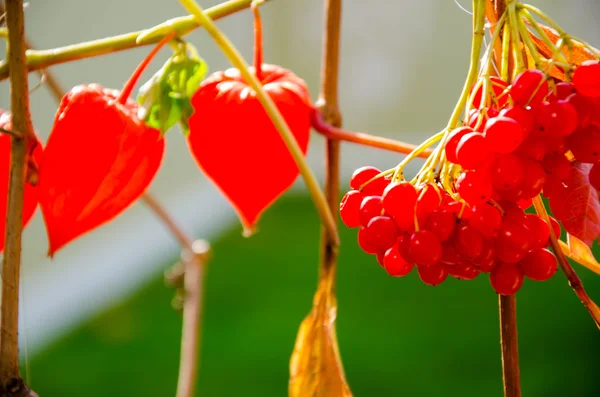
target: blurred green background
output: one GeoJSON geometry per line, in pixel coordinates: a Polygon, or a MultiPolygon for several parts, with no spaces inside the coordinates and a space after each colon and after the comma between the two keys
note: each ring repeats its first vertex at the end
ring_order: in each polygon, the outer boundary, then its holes
{"type": "MultiPolygon", "coordinates": [[[[339,340],[349,383],[356,396],[502,396],[497,297],[484,274],[472,281],[448,280],[436,288],[423,285],[415,271],[405,278],[389,278],[375,260],[360,251],[355,243],[355,230],[343,229],[339,273],[339,299],[338,328],[339,340]]],[[[250,239],[242,238],[238,225],[214,242],[214,259],[209,266],[198,396],[217,397],[243,396],[280,397],[287,394],[288,362],[298,326],[308,312],[316,283],[318,251],[318,219],[307,197],[292,195],[282,200],[265,214],[259,233],[250,239]]],[[[84,324],[32,358],[30,364],[32,386],[41,396],[58,397],[155,396],[173,396],[177,379],[181,316],[169,307],[173,291],[164,286],[162,278],[157,278],[128,299],[84,324]]],[[[538,283],[527,280],[518,295],[519,333],[523,395],[533,397],[600,396],[600,340],[597,329],[560,272],[548,282],[538,283]]],[[[591,296],[600,296],[598,276],[578,268],[591,296]]]]}

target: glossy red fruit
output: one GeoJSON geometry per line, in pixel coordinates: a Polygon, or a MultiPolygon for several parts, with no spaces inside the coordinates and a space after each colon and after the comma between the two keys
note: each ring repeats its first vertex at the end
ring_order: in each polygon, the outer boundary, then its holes
{"type": "Polygon", "coordinates": [[[523,191],[521,198],[525,199],[529,199],[534,197],[541,193],[543,187],[545,182],[546,176],[545,171],[543,167],[539,162],[527,159],[524,159],[523,162],[525,171],[523,180],[521,184],[523,191]]]}
{"type": "Polygon", "coordinates": [[[522,251],[527,251],[533,246],[533,241],[530,230],[526,227],[524,223],[514,223],[505,221],[499,231],[497,240],[522,251]]]}
{"type": "Polygon", "coordinates": [[[444,210],[439,209],[433,211],[429,216],[424,226],[424,229],[431,231],[436,235],[441,242],[448,240],[453,234],[456,226],[457,220],[456,214],[452,212],[444,210]]]}
{"type": "MultiPolygon", "coordinates": [[[[11,147],[11,137],[6,134],[0,134],[0,214],[2,214],[2,222],[0,222],[0,252],[3,251],[4,246],[7,209],[11,147]]],[[[38,204],[38,187],[28,182],[25,185],[22,223],[23,227],[27,226],[34,214],[38,204]]],[[[29,162],[34,166],[39,165],[42,158],[42,145],[36,138],[36,142],[32,144],[32,151],[29,162]]],[[[13,130],[11,114],[0,109],[0,127],[9,131],[13,130]]]]}
{"type": "Polygon", "coordinates": [[[492,196],[493,188],[489,174],[481,170],[475,170],[471,171],[467,171],[460,176],[456,182],[456,190],[463,200],[464,200],[471,205],[475,205],[486,202],[492,196]]]}
{"type": "Polygon", "coordinates": [[[534,124],[534,119],[533,112],[524,108],[520,107],[514,107],[510,106],[505,108],[500,111],[499,115],[510,118],[514,120],[521,126],[524,136],[528,136],[532,131],[534,124]]]}
{"type": "Polygon", "coordinates": [[[355,190],[359,190],[364,183],[370,182],[361,189],[365,195],[377,195],[381,196],[390,182],[386,179],[381,177],[369,182],[370,180],[380,174],[381,172],[377,167],[366,166],[355,170],[350,180],[350,187],[355,190]]]}
{"type": "Polygon", "coordinates": [[[449,274],[455,278],[459,280],[471,280],[476,278],[480,274],[480,270],[472,264],[464,262],[462,262],[452,266],[447,266],[446,269],[449,274]]]}
{"type": "Polygon", "coordinates": [[[584,163],[595,163],[600,161],[600,127],[593,125],[588,125],[590,126],[580,128],[567,139],[569,148],[577,160],[584,163]]]}
{"type": "Polygon", "coordinates": [[[545,248],[535,248],[530,251],[522,260],[519,265],[523,273],[530,279],[538,281],[545,281],[551,278],[556,273],[558,266],[557,260],[554,254],[545,248]]]}
{"type": "Polygon", "coordinates": [[[370,245],[379,251],[385,251],[391,247],[396,242],[399,235],[399,232],[393,219],[387,216],[376,216],[370,220],[366,228],[366,236],[370,245]]]}
{"type": "MultiPolygon", "coordinates": [[[[490,98],[488,94],[489,104],[495,103],[493,104],[499,108],[501,108],[506,104],[508,97],[506,94],[502,95],[504,91],[508,86],[506,82],[500,78],[496,76],[490,77],[491,89],[493,93],[494,98],[490,98]]],[[[482,106],[481,99],[482,101],[483,85],[480,85],[474,94],[472,93],[473,97],[472,102],[473,107],[478,109],[482,106]]]]}
{"type": "Polygon", "coordinates": [[[378,264],[382,267],[384,267],[384,259],[385,253],[383,252],[378,252],[376,254],[375,253],[378,264]]]}
{"type": "Polygon", "coordinates": [[[509,190],[518,188],[525,177],[525,168],[523,162],[520,157],[514,154],[501,155],[495,160],[490,169],[490,176],[492,184],[496,189],[503,190],[509,190]]]}
{"type": "Polygon", "coordinates": [[[366,253],[369,254],[376,254],[380,251],[370,243],[368,236],[367,229],[366,227],[361,227],[358,231],[357,235],[357,239],[359,247],[366,253]]]}
{"type": "Polygon", "coordinates": [[[481,253],[484,245],[484,237],[474,228],[468,225],[464,225],[457,228],[454,238],[457,250],[463,257],[474,259],[478,257],[481,253]]]}
{"type": "Polygon", "coordinates": [[[573,77],[573,83],[578,93],[587,97],[594,98],[600,97],[600,63],[597,61],[586,61],[576,68],[573,77]]]}
{"type": "Polygon", "coordinates": [[[498,116],[499,110],[495,108],[491,107],[491,108],[486,107],[481,109],[471,109],[468,113],[466,125],[475,130],[481,132],[486,123],[490,118],[498,116]]]}
{"type": "Polygon", "coordinates": [[[537,108],[536,117],[537,127],[540,133],[549,136],[567,136],[573,133],[578,126],[578,114],[576,109],[572,104],[565,100],[559,100],[551,102],[544,102],[537,108]]]}
{"type": "Polygon", "coordinates": [[[502,116],[497,116],[499,117],[490,118],[487,122],[484,129],[484,133],[487,144],[490,150],[497,153],[505,154],[513,152],[522,143],[525,138],[525,135],[521,126],[518,122],[511,118],[502,116]]]}
{"type": "Polygon", "coordinates": [[[382,199],[380,196],[368,196],[363,199],[359,208],[359,221],[362,226],[367,226],[371,219],[377,216],[381,216],[383,212],[382,199]]]}
{"type": "Polygon", "coordinates": [[[383,260],[383,265],[385,269],[390,276],[397,277],[402,277],[407,275],[411,272],[414,267],[414,264],[407,261],[402,255],[400,248],[398,244],[394,244],[393,246],[386,251],[383,260]]]}
{"type": "Polygon", "coordinates": [[[549,154],[557,154],[561,155],[566,153],[569,150],[566,138],[562,137],[545,137],[546,153],[549,154]]]}
{"type": "Polygon", "coordinates": [[[536,69],[530,69],[523,72],[515,78],[510,89],[510,95],[516,105],[522,107],[527,105],[536,106],[541,103],[548,93],[548,84],[544,73],[536,69]]]}
{"type": "Polygon", "coordinates": [[[482,272],[487,273],[492,271],[496,264],[496,256],[494,246],[490,241],[486,241],[483,247],[480,255],[473,261],[473,265],[482,272]]]}
{"type": "Polygon", "coordinates": [[[566,181],[570,174],[572,169],[572,165],[570,161],[563,155],[557,154],[548,154],[543,160],[542,164],[547,174],[552,178],[559,181],[566,181]]]}
{"type": "Polygon", "coordinates": [[[558,238],[560,238],[561,234],[561,227],[558,221],[553,217],[549,217],[551,225],[550,225],[553,231],[555,236],[558,238]]]}
{"type": "Polygon", "coordinates": [[[438,265],[426,266],[418,266],[417,270],[420,278],[425,284],[432,286],[436,286],[442,283],[447,277],[448,273],[445,266],[442,264],[436,264],[438,265]]]}
{"type": "Polygon", "coordinates": [[[522,208],[519,207],[517,203],[510,201],[504,201],[504,200],[497,203],[504,212],[504,222],[513,223],[524,223],[525,219],[525,214],[522,208]]]}
{"type": "Polygon", "coordinates": [[[591,98],[587,98],[579,94],[575,93],[566,98],[566,101],[572,105],[576,109],[580,126],[586,126],[593,119],[595,111],[591,98]]]}
{"type": "Polygon", "coordinates": [[[548,224],[542,219],[538,216],[533,214],[526,214],[524,224],[530,232],[530,236],[532,241],[532,246],[537,248],[542,247],[546,247],[548,244],[550,236],[550,230],[548,224]]]}
{"type": "Polygon", "coordinates": [[[361,204],[364,198],[365,197],[363,193],[356,190],[351,190],[345,194],[340,203],[340,214],[342,221],[347,227],[352,228],[358,227],[361,225],[360,218],[360,213],[359,213],[361,204]]]}
{"type": "Polygon", "coordinates": [[[400,216],[408,214],[409,216],[414,215],[414,209],[417,198],[417,191],[413,185],[408,182],[404,181],[399,183],[394,183],[387,186],[383,194],[382,200],[383,207],[387,214],[394,216],[400,216]]]}
{"type": "Polygon", "coordinates": [[[496,235],[502,226],[502,216],[499,210],[491,204],[484,203],[473,206],[468,221],[469,225],[479,232],[485,237],[490,238],[496,235]]]}
{"type": "Polygon", "coordinates": [[[135,101],[127,98],[119,99],[120,92],[93,85],[81,85],[75,87],[64,96],[59,107],[39,171],[39,183],[40,203],[49,238],[49,255],[53,256],[59,249],[79,236],[115,218],[132,204],[145,192],[159,168],[163,157],[165,142],[159,130],[146,126],[138,117],[138,106],[135,101]],[[81,133],[84,125],[86,133],[81,133]]]}
{"type": "Polygon", "coordinates": [[[410,238],[409,247],[410,258],[415,261],[417,265],[422,265],[427,266],[434,265],[440,261],[442,254],[442,246],[440,240],[433,232],[426,230],[422,230],[413,233],[410,238]]]}
{"type": "Polygon", "coordinates": [[[463,167],[464,169],[471,170],[475,169],[483,164],[488,160],[490,151],[489,152],[488,144],[483,134],[479,132],[465,134],[460,140],[456,152],[457,163],[463,167]]]}
{"type": "Polygon", "coordinates": [[[456,153],[457,147],[459,143],[461,138],[468,133],[474,132],[473,128],[466,126],[462,126],[464,127],[459,127],[454,129],[448,136],[446,143],[445,150],[447,160],[453,163],[457,163],[456,153]]]}
{"type": "Polygon", "coordinates": [[[497,293],[507,296],[516,293],[522,286],[524,279],[524,275],[517,265],[508,263],[504,263],[500,262],[490,274],[490,281],[492,286],[497,293]]]}
{"type": "Polygon", "coordinates": [[[516,153],[522,157],[537,161],[542,161],[546,153],[547,146],[546,146],[544,138],[534,136],[530,136],[523,142],[517,150],[516,153]]]}
{"type": "Polygon", "coordinates": [[[445,242],[442,246],[442,256],[440,262],[447,265],[455,265],[462,261],[462,257],[461,256],[456,249],[455,242],[451,240],[445,242]]]}
{"type": "Polygon", "coordinates": [[[550,101],[563,100],[567,98],[573,94],[577,92],[573,84],[566,82],[557,83],[553,92],[549,94],[548,99],[550,101]]]}
{"type": "Polygon", "coordinates": [[[589,174],[589,181],[592,186],[597,190],[600,190],[600,163],[595,163],[592,167],[589,174]]]}

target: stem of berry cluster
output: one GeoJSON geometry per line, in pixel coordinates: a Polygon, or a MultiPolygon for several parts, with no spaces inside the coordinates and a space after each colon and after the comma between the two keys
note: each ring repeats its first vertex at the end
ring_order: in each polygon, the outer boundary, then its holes
{"type": "Polygon", "coordinates": [[[279,133],[298,168],[321,219],[332,241],[339,246],[339,239],[336,220],[331,210],[315,176],[305,160],[304,155],[286,121],[270,96],[264,89],[261,83],[254,74],[250,72],[248,64],[229,40],[214,23],[204,10],[193,0],[179,0],[187,11],[194,15],[217,44],[229,60],[240,72],[246,83],[256,92],[256,96],[279,133]]]}
{"type": "MultiPolygon", "coordinates": [[[[502,361],[504,397],[521,397],[520,370],[518,344],[517,309],[516,295],[506,296],[499,295],[499,302],[500,337],[501,341],[502,361]]],[[[490,25],[495,25],[504,14],[508,3],[514,0],[488,0],[486,7],[486,16],[490,25]]],[[[495,46],[495,59],[499,71],[504,69],[500,63],[504,61],[502,56],[506,43],[502,43],[502,39],[498,39],[498,45],[495,46]]],[[[512,73],[509,67],[507,75],[511,77],[512,73]]],[[[499,35],[500,32],[495,32],[499,35]]],[[[503,35],[501,37],[507,37],[503,35]]]]}
{"type": "MultiPolygon", "coordinates": [[[[155,44],[170,33],[175,32],[177,37],[181,37],[201,26],[192,15],[171,19],[157,26],[148,29],[81,43],[45,50],[31,50],[26,52],[26,62],[28,71],[40,70],[53,65],[99,56],[147,45],[155,44]],[[144,33],[144,40],[139,42],[138,38],[144,33]]],[[[205,10],[212,19],[219,19],[249,7],[254,0],[230,0],[205,10]]],[[[8,78],[10,66],[8,60],[1,60],[0,65],[0,81],[8,78]]]]}
{"type": "MultiPolygon", "coordinates": [[[[313,128],[329,140],[348,142],[355,143],[359,145],[371,147],[408,155],[417,149],[417,146],[403,142],[359,132],[348,131],[333,125],[325,121],[323,114],[318,109],[313,113],[311,122],[313,128]]],[[[417,157],[424,158],[428,158],[432,151],[430,148],[418,153],[417,157]]]]}
{"type": "Polygon", "coordinates": [[[20,375],[19,362],[18,328],[19,322],[19,296],[21,253],[21,242],[24,194],[28,157],[34,142],[34,132],[30,115],[28,89],[28,73],[26,64],[25,47],[23,0],[11,0],[6,2],[6,17],[8,33],[8,61],[13,71],[10,76],[10,90],[12,121],[12,128],[20,133],[20,137],[11,136],[11,153],[4,253],[2,263],[2,288],[0,340],[0,396],[37,396],[26,385],[20,375]]]}

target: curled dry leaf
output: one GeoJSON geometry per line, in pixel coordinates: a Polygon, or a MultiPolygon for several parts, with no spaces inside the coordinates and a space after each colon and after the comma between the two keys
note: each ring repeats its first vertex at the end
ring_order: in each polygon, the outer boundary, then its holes
{"type": "Polygon", "coordinates": [[[559,241],[560,246],[564,254],[569,258],[596,273],[600,275],[600,265],[594,256],[589,246],[579,239],[569,234],[567,236],[567,243],[559,241]]]}
{"type": "Polygon", "coordinates": [[[289,397],[353,397],[346,380],[340,356],[335,326],[335,322],[337,311],[337,302],[331,288],[331,283],[326,279],[321,281],[314,297],[312,311],[304,320],[300,326],[290,364],[289,397]]]}

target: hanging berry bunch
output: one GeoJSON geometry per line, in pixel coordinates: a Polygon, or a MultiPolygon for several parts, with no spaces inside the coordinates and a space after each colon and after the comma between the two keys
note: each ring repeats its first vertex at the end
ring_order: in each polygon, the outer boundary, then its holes
{"type": "Polygon", "coordinates": [[[539,9],[512,1],[501,17],[491,25],[489,46],[480,62],[479,58],[484,29],[484,10],[476,10],[470,73],[458,104],[446,128],[423,143],[395,168],[383,172],[373,167],[359,168],[352,177],[349,191],[340,202],[340,213],[345,226],[358,229],[358,242],[363,251],[377,256],[377,260],[391,276],[404,277],[416,267],[422,282],[437,286],[449,276],[464,280],[473,279],[481,273],[489,273],[492,287],[500,294],[512,295],[520,289],[526,277],[540,282],[552,278],[558,267],[556,256],[549,248],[561,233],[561,227],[555,219],[547,216],[540,197],[548,197],[551,208],[569,235],[590,244],[600,236],[600,207],[597,190],[600,186],[600,94],[600,67],[597,50],[571,37],[555,26],[556,33],[537,22],[533,15],[551,22],[539,9]],[[413,180],[405,180],[403,171],[407,163],[436,142],[440,142],[413,180]],[[539,215],[524,213],[535,202],[539,215]]]}

